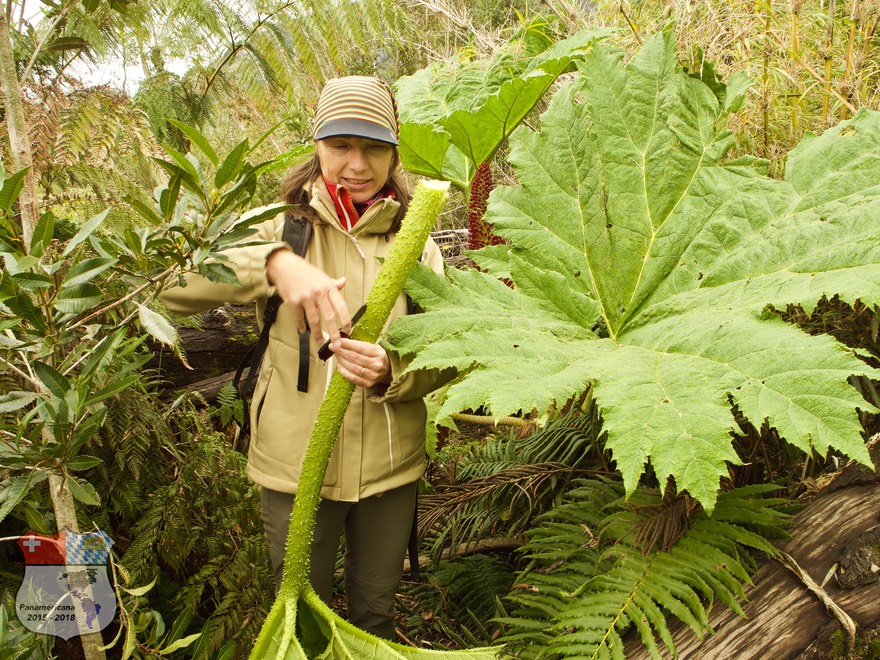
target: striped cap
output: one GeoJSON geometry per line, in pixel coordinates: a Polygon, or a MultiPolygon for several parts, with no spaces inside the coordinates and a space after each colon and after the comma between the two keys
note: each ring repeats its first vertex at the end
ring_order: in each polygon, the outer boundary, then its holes
{"type": "Polygon", "coordinates": [[[314,140],[318,140],[335,136],[356,136],[398,145],[398,121],[396,104],[390,87],[383,81],[377,78],[362,76],[348,76],[327,81],[322,91],[316,111],[314,140]]]}

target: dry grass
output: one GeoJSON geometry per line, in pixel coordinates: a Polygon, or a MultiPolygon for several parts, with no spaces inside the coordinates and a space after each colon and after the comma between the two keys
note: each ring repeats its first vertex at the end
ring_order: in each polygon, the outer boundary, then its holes
{"type": "Polygon", "coordinates": [[[676,29],[681,63],[691,71],[699,70],[704,61],[712,62],[724,79],[741,70],[753,81],[745,107],[729,122],[737,142],[733,156],[746,153],[769,159],[772,174],[781,174],[785,156],[807,131],[819,133],[862,108],[880,110],[880,39],[875,31],[880,17],[880,1],[865,0],[809,2],[802,0],[786,2],[731,0],[662,0],[655,2],[567,0],[549,0],[541,4],[570,31],[590,27],[613,27],[619,30],[613,42],[628,53],[634,53],[648,34],[667,28],[676,29]]]}

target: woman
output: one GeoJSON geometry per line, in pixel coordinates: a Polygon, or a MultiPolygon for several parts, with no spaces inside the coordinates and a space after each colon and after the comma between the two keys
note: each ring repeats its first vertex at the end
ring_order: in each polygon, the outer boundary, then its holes
{"type": "MultiPolygon", "coordinates": [[[[349,620],[363,629],[389,639],[394,637],[394,596],[402,575],[403,561],[414,514],[417,482],[424,470],[425,407],[421,397],[441,383],[437,373],[419,372],[403,375],[400,358],[377,345],[347,338],[352,313],[362,306],[408,206],[409,192],[399,162],[396,108],[390,88],[377,78],[354,76],[329,80],[322,92],[315,115],[313,159],[289,173],[283,184],[283,198],[312,223],[314,233],[304,259],[280,241],[284,216],[262,223],[256,236],[267,243],[227,251],[242,286],[238,288],[215,284],[197,276],[188,278],[187,286],[166,291],[162,298],[170,310],[191,313],[223,302],[257,301],[259,308],[274,293],[285,301],[272,328],[253,399],[248,473],[262,488],[261,511],[276,580],[280,585],[289,518],[307,442],[333,368],[358,387],[348,410],[325,478],[312,548],[311,581],[318,595],[329,601],[341,531],[346,531],[345,577],[349,620]],[[311,333],[307,392],[298,391],[300,335],[308,323],[311,333]],[[333,356],[325,363],[317,357],[317,348],[327,339],[333,356]]],[[[429,240],[421,261],[440,272],[443,262],[437,246],[429,240]]],[[[408,311],[402,295],[391,315],[392,320],[408,311]]]]}

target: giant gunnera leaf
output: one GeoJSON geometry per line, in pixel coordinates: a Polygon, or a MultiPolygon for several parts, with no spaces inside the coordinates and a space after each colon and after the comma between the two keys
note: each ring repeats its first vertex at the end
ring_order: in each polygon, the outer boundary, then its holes
{"type": "Polygon", "coordinates": [[[444,279],[422,268],[411,279],[407,290],[428,312],[398,321],[389,339],[399,351],[416,355],[410,368],[455,366],[463,376],[450,388],[440,415],[485,406],[497,417],[558,406],[590,387],[603,415],[606,443],[631,494],[649,461],[662,484],[669,477],[712,510],[720,480],[739,459],[732,445],[734,406],[756,426],[767,423],[803,452],[836,450],[869,465],[857,411],[872,408],[847,382],[851,375],[880,376],[831,336],[809,336],[774,312],[796,304],[811,312],[822,296],[880,304],[880,113],[864,111],[820,136],[810,135],[789,154],[784,180],[770,179],[755,159],[724,160],[733,140],[725,127],[729,113],[740,104],[747,84],[738,76],[725,85],[688,76],[676,61],[674,35],[652,37],[629,63],[619,53],[597,45],[578,64],[580,75],[555,93],[536,131],[521,126],[511,135],[509,160],[520,185],[495,188],[485,218],[508,243],[472,253],[479,270],[451,270],[444,279]]]}

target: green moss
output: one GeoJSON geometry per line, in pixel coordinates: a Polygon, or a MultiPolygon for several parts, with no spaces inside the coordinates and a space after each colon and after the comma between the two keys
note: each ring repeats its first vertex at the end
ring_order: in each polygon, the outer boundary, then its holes
{"type": "Polygon", "coordinates": [[[236,334],[231,337],[232,341],[246,345],[251,345],[257,342],[259,338],[259,334],[256,323],[256,317],[253,308],[250,308],[246,311],[233,311],[232,315],[236,326],[244,328],[241,332],[236,334]]]}
{"type": "Polygon", "coordinates": [[[829,639],[827,652],[824,657],[828,660],[880,660],[880,628],[876,628],[864,630],[860,629],[852,650],[847,649],[846,637],[844,631],[840,628],[833,633],[829,639]]]}
{"type": "Polygon", "coordinates": [[[829,647],[828,651],[829,655],[829,660],[835,660],[847,657],[847,648],[846,637],[842,629],[837,629],[832,635],[829,640],[829,647]]]}

